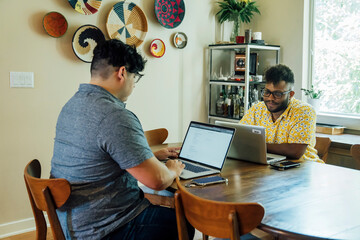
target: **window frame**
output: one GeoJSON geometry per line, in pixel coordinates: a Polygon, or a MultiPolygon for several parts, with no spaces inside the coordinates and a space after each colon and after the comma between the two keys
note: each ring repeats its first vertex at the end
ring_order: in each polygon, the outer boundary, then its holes
{"type": "MultiPolygon", "coordinates": [[[[360,116],[356,116],[344,114],[339,114],[323,112],[317,112],[317,122],[320,123],[342,125],[349,129],[360,130],[360,116]]],[[[308,81],[307,83],[310,87],[313,81],[314,67],[314,36],[315,14],[315,0],[314,1],[310,1],[309,8],[309,43],[308,60],[309,58],[308,65],[308,81]]]]}

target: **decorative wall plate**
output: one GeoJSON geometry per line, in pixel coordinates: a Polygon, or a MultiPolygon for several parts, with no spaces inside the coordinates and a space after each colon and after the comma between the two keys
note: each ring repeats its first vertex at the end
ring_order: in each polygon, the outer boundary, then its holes
{"type": "Polygon", "coordinates": [[[131,2],[130,3],[122,1],[115,4],[109,13],[106,25],[107,30],[108,34],[111,39],[118,39],[130,45],[134,45],[137,47],[142,44],[145,38],[146,34],[148,30],[148,26],[146,17],[142,10],[135,4],[131,2]]]}
{"type": "Polygon", "coordinates": [[[183,21],[185,14],[185,5],[183,0],[155,0],[155,14],[160,24],[166,28],[174,28],[178,26],[183,21]]]}
{"type": "Polygon", "coordinates": [[[46,14],[43,19],[43,26],[47,34],[53,37],[57,38],[62,36],[66,33],[68,26],[67,20],[65,18],[61,13],[57,12],[50,12],[46,14]]]}
{"type": "Polygon", "coordinates": [[[94,48],[100,43],[105,41],[105,39],[104,35],[100,29],[95,26],[91,25],[84,25],[80,27],[79,27],[76,32],[75,32],[72,40],[72,44],[73,50],[76,56],[81,60],[89,63],[92,61],[94,48]]]}
{"type": "Polygon", "coordinates": [[[162,57],[165,53],[165,49],[166,50],[164,42],[160,39],[155,39],[151,42],[150,47],[150,52],[154,57],[158,58],[162,57]]]}
{"type": "Polygon", "coordinates": [[[185,48],[185,47],[187,44],[187,37],[185,33],[181,32],[177,32],[174,36],[173,40],[175,47],[179,48],[180,49],[185,48]]]}
{"type": "Polygon", "coordinates": [[[72,7],[74,9],[78,12],[85,15],[91,15],[97,12],[101,6],[102,0],[68,0],[69,3],[72,7]]]}

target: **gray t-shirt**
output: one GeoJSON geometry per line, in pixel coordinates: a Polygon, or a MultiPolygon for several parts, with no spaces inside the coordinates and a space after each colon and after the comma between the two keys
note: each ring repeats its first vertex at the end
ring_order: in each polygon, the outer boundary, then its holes
{"type": "Polygon", "coordinates": [[[58,215],[67,239],[100,239],[131,220],[143,211],[150,203],[145,199],[142,191],[138,188],[137,180],[124,170],[133,167],[154,156],[144,135],[142,127],[137,117],[131,112],[125,108],[125,104],[101,87],[90,84],[81,84],[77,93],[66,103],[59,116],[57,123],[53,157],[51,163],[51,176],[57,178],[65,178],[71,183],[72,191],[70,197],[63,207],[58,210],[58,215]]]}

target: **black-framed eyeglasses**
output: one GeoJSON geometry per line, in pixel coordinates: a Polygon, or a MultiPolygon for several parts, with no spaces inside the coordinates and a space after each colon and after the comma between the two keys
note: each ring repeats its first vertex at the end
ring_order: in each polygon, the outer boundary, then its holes
{"type": "MultiPolygon", "coordinates": [[[[138,83],[140,80],[144,75],[139,73],[134,73],[134,83],[138,83]]],[[[126,68],[125,66],[126,71],[130,73],[132,73],[126,68]]]]}
{"type": "Polygon", "coordinates": [[[134,82],[137,83],[141,80],[140,79],[145,75],[139,73],[135,73],[134,82]]]}
{"type": "Polygon", "coordinates": [[[284,92],[276,91],[273,92],[267,89],[263,89],[261,92],[261,95],[264,97],[270,97],[270,95],[274,95],[272,96],[276,99],[282,98],[281,97],[284,95],[292,91],[290,90],[284,92]]]}

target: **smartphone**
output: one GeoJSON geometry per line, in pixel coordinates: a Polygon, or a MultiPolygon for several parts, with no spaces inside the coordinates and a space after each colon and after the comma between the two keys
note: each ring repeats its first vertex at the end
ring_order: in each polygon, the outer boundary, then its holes
{"type": "Polygon", "coordinates": [[[228,181],[228,180],[220,176],[210,176],[212,177],[207,177],[203,178],[195,179],[192,180],[191,183],[199,186],[204,186],[219,183],[227,183],[228,181]]]}
{"type": "Polygon", "coordinates": [[[284,170],[295,167],[299,167],[300,165],[300,163],[286,160],[287,161],[283,161],[272,163],[270,163],[270,166],[278,170],[284,170]]]}

